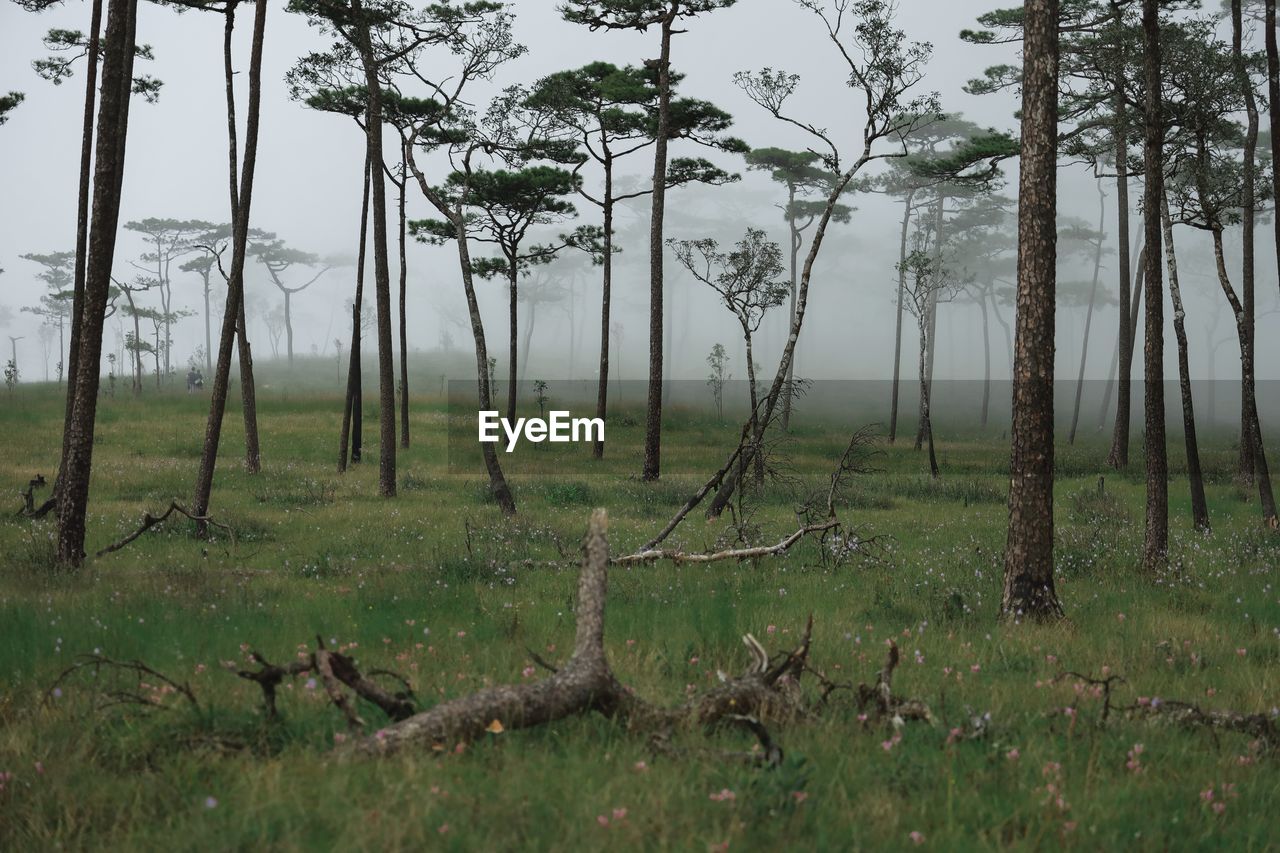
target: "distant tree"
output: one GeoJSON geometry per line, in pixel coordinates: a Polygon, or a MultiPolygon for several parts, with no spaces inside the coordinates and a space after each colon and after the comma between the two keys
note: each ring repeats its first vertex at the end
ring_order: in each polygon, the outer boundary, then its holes
{"type": "Polygon", "coordinates": [[[642,478],[648,482],[660,477],[661,422],[663,383],[663,256],[665,195],[668,184],[668,141],[673,138],[673,80],[671,65],[672,36],[684,31],[678,28],[681,21],[734,5],[737,0],[565,0],[560,9],[565,19],[592,29],[648,31],[656,26],[660,32],[659,57],[646,63],[657,71],[657,120],[652,191],[650,240],[650,343],[648,393],[646,412],[645,445],[642,478]]]}
{"type": "Polygon", "coordinates": [[[1063,241],[1065,237],[1069,247],[1072,243],[1093,252],[1092,277],[1088,287],[1088,297],[1079,368],[1073,407],[1071,425],[1068,436],[1068,444],[1074,445],[1078,427],[1094,310],[1099,298],[1099,285],[1105,238],[1106,197],[1101,179],[1097,183],[1099,198],[1099,222],[1096,231],[1091,231],[1082,223],[1073,223],[1064,235],[1060,227],[1059,240],[1063,241]]]}
{"type": "Polygon", "coordinates": [[[140,257],[146,266],[134,262],[134,266],[154,275],[156,283],[155,289],[160,298],[164,327],[161,355],[166,376],[170,373],[172,341],[172,321],[177,316],[174,309],[172,287],[172,265],[178,259],[197,251],[196,240],[215,227],[212,223],[199,220],[186,220],[150,218],[142,220],[127,222],[124,227],[143,236],[151,248],[140,257]]]}
{"type": "Polygon", "coordinates": [[[724,418],[724,386],[732,378],[727,369],[729,358],[724,347],[721,343],[715,343],[706,359],[710,371],[706,383],[711,392],[717,418],[721,422],[724,418]]]}
{"type": "MultiPolygon", "coordinates": [[[[524,106],[544,113],[552,120],[551,132],[558,132],[576,140],[591,161],[597,163],[604,176],[600,192],[579,188],[580,195],[603,211],[601,264],[603,268],[600,361],[597,384],[597,418],[606,418],[612,296],[612,276],[614,245],[614,214],[617,203],[652,195],[654,186],[619,192],[615,183],[617,162],[656,144],[659,94],[654,68],[617,67],[606,62],[595,62],[578,69],[559,72],[539,80],[531,90],[524,106]]],[[[670,111],[676,120],[671,126],[672,137],[688,139],[713,149],[740,150],[741,142],[720,134],[731,124],[727,114],[707,102],[688,98],[674,98],[670,111]]],[[[737,179],[703,158],[674,158],[667,166],[665,190],[691,183],[717,185],[737,179]]],[[[593,456],[603,458],[604,441],[602,436],[594,442],[593,456]]],[[[672,74],[671,85],[675,89],[681,76],[672,74]]]]}
{"type": "Polygon", "coordinates": [[[292,368],[294,361],[294,339],[292,321],[292,297],[311,286],[332,267],[317,255],[288,247],[280,238],[268,242],[255,244],[249,251],[267,271],[272,282],[284,296],[283,311],[283,325],[286,337],[288,365],[292,368]],[[320,269],[303,283],[290,286],[282,278],[295,265],[320,269]]]}
{"type": "Polygon", "coordinates": [[[23,254],[22,258],[42,266],[43,270],[36,275],[46,284],[46,293],[42,295],[38,306],[23,307],[23,311],[41,317],[45,323],[57,327],[59,340],[59,358],[60,364],[66,351],[65,333],[67,322],[71,317],[74,295],[74,272],[75,252],[56,252],[48,254],[23,254]]]}
{"type": "Polygon", "coordinates": [[[759,419],[759,406],[753,345],[753,338],[768,311],[782,304],[790,291],[786,283],[778,280],[783,273],[782,254],[778,245],[768,240],[761,229],[749,228],[741,241],[730,252],[722,252],[715,240],[708,238],[697,240],[668,240],[678,261],[697,280],[714,291],[739,322],[745,346],[751,411],[751,431],[757,450],[755,454],[755,477],[758,485],[762,485],[764,474],[763,457],[757,448],[763,437],[763,424],[759,419]]]}
{"type": "MultiPolygon", "coordinates": [[[[779,205],[788,228],[790,299],[789,315],[794,317],[798,289],[800,253],[804,245],[804,234],[822,214],[831,185],[838,176],[822,167],[820,155],[812,151],[791,151],[780,148],[757,148],[746,153],[745,158],[749,168],[768,172],[772,180],[786,187],[786,203],[779,205]]],[[[788,366],[787,387],[782,400],[781,428],[785,431],[789,429],[793,399],[794,359],[788,366]]],[[[848,223],[853,209],[845,205],[837,205],[832,214],[833,222],[848,223]]]]}
{"type": "Polygon", "coordinates": [[[1058,107],[1058,0],[1028,0],[1024,6],[1024,48],[1018,217],[1019,227],[1017,303],[1008,531],[1001,610],[1007,617],[1045,620],[1061,617],[1062,611],[1054,586],[1053,545],[1054,428],[1053,403],[1056,258],[1056,214],[1058,107]]]}
{"type": "Polygon", "coordinates": [[[205,332],[205,371],[211,374],[213,369],[212,364],[212,345],[210,300],[212,289],[213,274],[217,263],[217,258],[214,254],[205,252],[198,255],[182,264],[179,269],[184,272],[193,272],[200,276],[202,283],[202,291],[204,308],[203,313],[205,332]]]}
{"type": "MultiPolygon", "coordinates": [[[[126,302],[123,313],[134,322],[131,337],[127,337],[127,349],[130,353],[133,366],[132,392],[135,397],[141,395],[143,386],[141,357],[144,352],[155,352],[158,358],[159,347],[153,348],[141,337],[141,320],[149,315],[150,309],[138,304],[136,296],[158,288],[155,279],[144,276],[137,276],[131,282],[115,279],[115,286],[125,296],[126,302]]],[[[159,369],[157,369],[157,384],[159,384],[159,369]]]]}

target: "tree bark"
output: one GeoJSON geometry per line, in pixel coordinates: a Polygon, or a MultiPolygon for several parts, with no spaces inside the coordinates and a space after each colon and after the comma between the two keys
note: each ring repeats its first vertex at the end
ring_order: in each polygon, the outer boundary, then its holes
{"type": "MultiPolygon", "coordinates": [[[[379,495],[393,498],[396,494],[396,432],[395,371],[393,354],[388,240],[387,236],[385,179],[383,173],[383,136],[382,87],[367,23],[361,23],[359,31],[360,43],[359,48],[364,72],[366,95],[365,131],[370,167],[375,292],[377,315],[379,384],[379,495]]],[[[360,0],[354,0],[353,9],[359,13],[364,10],[360,0]]]]}
{"type": "Polygon", "coordinates": [[[348,447],[350,443],[350,460],[352,464],[360,463],[362,447],[362,424],[361,345],[363,284],[367,245],[370,185],[370,171],[373,166],[366,151],[362,183],[362,201],[358,255],[356,271],[356,286],[352,306],[352,332],[349,352],[348,379],[340,438],[339,473],[346,471],[348,456],[348,447]]]}
{"type": "Polygon", "coordinates": [[[981,295],[978,300],[982,318],[983,348],[984,365],[983,386],[980,419],[980,426],[984,428],[988,425],[991,384],[991,368],[990,335],[988,310],[985,295],[981,295]]]}
{"type": "Polygon", "coordinates": [[[508,277],[509,299],[509,339],[508,343],[509,353],[506,417],[510,423],[515,424],[517,401],[518,375],[517,365],[518,359],[518,271],[516,258],[512,258],[508,277]]]}
{"type": "Polygon", "coordinates": [[[1111,447],[1106,464],[1120,470],[1128,465],[1128,456],[1131,410],[1131,368],[1133,348],[1133,320],[1128,299],[1128,291],[1132,274],[1129,241],[1128,135],[1127,106],[1125,98],[1126,70],[1120,4],[1112,0],[1112,8],[1117,24],[1115,74],[1113,82],[1114,133],[1118,224],[1117,233],[1119,292],[1119,319],[1118,358],[1120,369],[1117,379],[1117,407],[1111,447]]]}
{"type": "MultiPolygon", "coordinates": [[[[788,193],[787,218],[790,248],[790,276],[789,323],[795,312],[797,293],[798,257],[802,242],[801,234],[796,225],[795,204],[796,188],[794,184],[788,184],[788,193]]],[[[788,368],[781,420],[781,427],[784,433],[789,431],[794,394],[794,358],[788,368]]],[[[890,443],[892,443],[892,429],[891,431],[890,443]]]]}
{"type": "Polygon", "coordinates": [[[1168,470],[1164,394],[1164,329],[1163,278],[1161,260],[1162,226],[1158,211],[1162,209],[1164,173],[1159,0],[1142,0],[1142,22],[1144,45],[1144,73],[1146,93],[1144,153],[1144,225],[1146,249],[1144,274],[1146,294],[1144,356],[1144,385],[1146,500],[1143,569],[1150,575],[1166,566],[1168,554],[1168,470]]]}
{"type": "MultiPolygon", "coordinates": [[[[244,307],[244,268],[248,237],[253,183],[255,174],[261,97],[261,74],[267,0],[256,0],[251,50],[243,164],[237,188],[237,148],[232,71],[230,59],[230,39],[228,35],[225,52],[229,142],[229,190],[232,215],[232,262],[228,277],[228,292],[224,314],[218,359],[193,503],[193,515],[207,517],[209,507],[227,395],[233,335],[241,340],[241,379],[242,395],[246,388],[244,375],[247,344],[244,334],[237,335],[237,328],[243,325],[244,307]]],[[[228,8],[227,33],[233,28],[234,5],[228,8]]],[[[250,434],[246,431],[246,450],[248,454],[250,434]]],[[[256,413],[253,434],[256,441],[256,413]]],[[[198,522],[199,529],[203,532],[205,525],[198,522]]],[[[250,416],[245,414],[247,428],[250,416]]]]}
{"type": "MultiPolygon", "coordinates": [[[[606,148],[606,159],[604,164],[603,231],[604,249],[602,283],[601,322],[601,341],[598,376],[596,415],[602,422],[606,420],[610,357],[611,290],[612,284],[613,222],[613,168],[612,159],[608,157],[606,148]]],[[[604,458],[604,439],[602,431],[593,443],[593,457],[598,460],[604,458]]]]}
{"type": "Polygon", "coordinates": [[[82,128],[81,156],[78,183],[76,247],[71,316],[71,337],[65,372],[67,393],[64,410],[64,424],[58,476],[55,480],[54,499],[60,490],[61,472],[66,463],[68,444],[72,429],[71,421],[78,366],[88,246],[89,212],[94,143],[93,137],[96,106],[98,62],[102,13],[102,0],[92,0],[90,29],[86,58],[86,81],[82,128]]]}
{"type": "Polygon", "coordinates": [[[1098,235],[1095,249],[1094,268],[1083,336],[1079,371],[1073,408],[1072,420],[1068,440],[1068,445],[1074,445],[1080,414],[1092,320],[1100,278],[1103,243],[1102,233],[1105,222],[1105,196],[1099,183],[1099,201],[1100,207],[1098,235]]]}
{"type": "MultiPolygon", "coordinates": [[[[1241,207],[1242,229],[1242,331],[1242,349],[1246,344],[1253,355],[1255,331],[1255,245],[1256,205],[1255,191],[1256,155],[1259,119],[1253,85],[1246,66],[1242,48],[1243,32],[1241,0],[1231,0],[1232,36],[1232,53],[1235,75],[1246,105],[1247,124],[1243,155],[1241,207]]],[[[1242,394],[1241,433],[1239,463],[1240,474],[1247,481],[1252,481],[1256,474],[1255,457],[1262,449],[1254,444],[1252,419],[1256,417],[1256,408],[1242,394]]]]}
{"type": "Polygon", "coordinates": [[[63,488],[58,501],[57,561],[75,567],[83,564],[86,516],[93,449],[103,333],[121,199],[134,47],[137,0],[108,0],[100,107],[98,116],[91,217],[89,225],[80,336],[74,385],[67,385],[72,401],[69,434],[63,466],[63,488]]]}
{"type": "Polygon", "coordinates": [[[913,193],[909,193],[904,202],[904,209],[900,233],[900,252],[898,273],[893,372],[889,434],[888,442],[891,446],[896,439],[899,402],[902,335],[906,276],[907,245],[913,193]]]}
{"type": "Polygon", "coordinates": [[[400,354],[400,393],[401,397],[400,420],[400,446],[406,449],[410,446],[408,360],[407,311],[407,231],[406,198],[408,182],[408,171],[404,153],[402,148],[401,163],[401,179],[398,185],[398,240],[399,262],[399,332],[400,354]]]}
{"type": "Polygon", "coordinates": [[[1019,231],[1017,302],[1008,540],[1006,545],[1001,611],[1006,617],[1044,619],[1059,618],[1063,613],[1054,588],[1053,563],[1053,499],[1054,445],[1053,400],[1056,267],[1056,169],[1058,106],[1058,0],[1027,0],[1024,6],[1024,59],[1018,219],[1019,231]]]}
{"type": "MultiPolygon", "coordinates": [[[[1276,0],[1265,0],[1265,21],[1264,25],[1268,75],[1268,110],[1272,164],[1280,163],[1280,50],[1277,46],[1276,0]]],[[[1273,199],[1280,198],[1280,170],[1273,165],[1272,174],[1273,199]]],[[[1273,215],[1273,220],[1277,257],[1280,258],[1280,217],[1273,215]]]]}
{"type": "Polygon", "coordinates": [[[1172,224],[1166,194],[1162,194],[1162,214],[1161,219],[1170,292],[1174,311],[1174,326],[1178,349],[1179,381],[1183,418],[1183,426],[1191,500],[1192,518],[1195,529],[1209,534],[1211,527],[1204,487],[1203,474],[1199,453],[1189,363],[1189,350],[1185,324],[1185,312],[1181,296],[1172,224]]]}
{"type": "Polygon", "coordinates": [[[658,120],[653,183],[651,201],[650,258],[649,367],[644,456],[642,475],[643,481],[656,481],[660,476],[663,387],[663,241],[671,92],[670,53],[676,8],[672,9],[661,22],[661,50],[658,62],[658,120]]]}

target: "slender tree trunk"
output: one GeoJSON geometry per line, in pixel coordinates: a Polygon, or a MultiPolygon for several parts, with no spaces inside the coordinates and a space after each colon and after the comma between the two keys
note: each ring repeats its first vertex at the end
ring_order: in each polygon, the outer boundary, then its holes
{"type": "MultiPolygon", "coordinates": [[[[244,316],[244,267],[247,246],[258,137],[261,96],[261,74],[267,0],[256,0],[251,50],[243,164],[237,188],[237,150],[232,69],[230,55],[230,33],[233,27],[234,6],[228,7],[227,36],[224,53],[226,78],[229,142],[229,190],[232,215],[232,257],[217,366],[192,510],[197,517],[206,515],[209,507],[227,395],[233,337],[244,316]]],[[[242,344],[242,394],[244,389],[244,335],[239,334],[242,344]]]]}
{"type": "Polygon", "coordinates": [[[1082,343],[1081,357],[1074,402],[1072,420],[1068,440],[1068,445],[1074,445],[1078,426],[1090,339],[1091,326],[1099,283],[1103,245],[1102,238],[1103,228],[1105,224],[1105,196],[1100,183],[1098,184],[1100,209],[1098,234],[1096,243],[1093,273],[1082,343]]]}
{"type": "Polygon", "coordinates": [[[1144,42],[1144,72],[1146,95],[1144,153],[1144,223],[1146,250],[1144,272],[1146,295],[1144,357],[1144,399],[1146,442],[1146,502],[1143,568],[1150,575],[1166,566],[1168,553],[1168,471],[1164,387],[1164,305],[1161,257],[1162,227],[1159,214],[1163,201],[1163,136],[1159,0],[1142,0],[1142,23],[1144,42]]]}
{"type": "Polygon", "coordinates": [[[1006,547],[1001,612],[1009,617],[1044,619],[1061,617],[1062,610],[1053,585],[1053,494],[1054,450],[1053,393],[1055,333],[1058,45],[1058,1],[1054,0],[1027,0],[1024,6],[1024,67],[1022,93],[1022,150],[1019,181],[1019,236],[1017,301],[1008,541],[1006,547]]]}
{"type": "Polygon", "coordinates": [[[762,449],[763,428],[759,419],[756,375],[753,356],[753,338],[751,329],[744,323],[743,328],[749,387],[749,391],[751,410],[751,427],[752,439],[755,445],[753,474],[756,486],[762,489],[764,484],[764,455],[762,449]]]}
{"type": "Polygon", "coordinates": [[[409,414],[408,351],[407,320],[407,231],[406,198],[408,182],[408,171],[404,153],[402,148],[401,165],[401,178],[398,188],[398,241],[399,263],[399,327],[400,349],[400,392],[401,396],[400,425],[400,446],[407,449],[410,445],[409,414]]]}
{"type": "Polygon", "coordinates": [[[663,387],[663,251],[663,228],[667,176],[668,138],[670,130],[671,72],[670,65],[671,43],[675,12],[674,8],[661,22],[661,50],[658,62],[658,120],[653,183],[650,240],[650,312],[649,369],[643,470],[641,479],[655,482],[660,476],[663,387]]]}
{"type": "Polygon", "coordinates": [[[520,382],[523,384],[527,379],[527,375],[529,360],[527,356],[531,351],[531,346],[536,316],[536,301],[529,303],[524,333],[524,337],[521,352],[527,354],[521,360],[520,369],[520,382]]]}
{"type": "MultiPolygon", "coordinates": [[[[456,241],[459,253],[460,266],[476,354],[479,403],[479,410],[492,410],[492,399],[486,338],[474,286],[471,261],[465,227],[465,220],[461,211],[457,210],[453,216],[458,235],[456,241]]],[[[504,514],[513,515],[517,512],[514,497],[506,481],[493,443],[481,443],[482,454],[490,480],[490,493],[504,514]]]]}
{"type": "Polygon", "coordinates": [[[284,316],[286,331],[287,355],[287,361],[290,371],[294,367],[293,333],[291,319],[291,292],[285,289],[284,296],[284,316]]]}
{"type": "Polygon", "coordinates": [[[514,424],[516,415],[518,379],[518,272],[515,259],[512,259],[508,277],[509,295],[509,356],[506,416],[509,422],[514,424]]]}
{"type": "Polygon", "coordinates": [[[913,192],[905,198],[900,234],[900,254],[898,268],[898,274],[893,371],[889,435],[888,442],[892,445],[896,439],[899,403],[901,355],[906,273],[907,246],[913,192]]]}
{"type": "MultiPolygon", "coordinates": [[[[801,236],[796,226],[796,219],[794,211],[796,188],[793,184],[788,184],[788,196],[787,217],[790,247],[790,294],[788,320],[788,326],[795,312],[797,292],[798,258],[801,245],[801,236]]],[[[788,368],[781,420],[782,432],[789,432],[792,407],[794,398],[794,358],[788,368]]],[[[892,443],[892,434],[889,442],[892,443]]]]}
{"type": "Polygon", "coordinates": [[[364,273],[366,257],[370,186],[370,171],[374,166],[367,152],[362,180],[362,202],[356,273],[356,286],[352,306],[352,332],[349,353],[348,378],[340,440],[339,473],[344,472],[347,466],[348,445],[350,442],[350,459],[352,464],[360,463],[362,450],[362,417],[361,354],[362,308],[364,273]]]}
{"type": "Polygon", "coordinates": [[[930,410],[930,385],[928,375],[928,354],[932,345],[929,330],[929,313],[920,316],[918,327],[920,342],[918,365],[920,392],[920,426],[917,434],[927,440],[931,479],[938,480],[939,472],[932,434],[930,410]]]}
{"type": "MultiPolygon", "coordinates": [[[[1111,448],[1106,462],[1113,468],[1120,469],[1128,466],[1128,456],[1131,412],[1131,369],[1133,346],[1133,321],[1127,296],[1132,271],[1129,250],[1128,127],[1125,95],[1126,81],[1126,66],[1123,47],[1124,39],[1122,34],[1117,37],[1117,57],[1113,89],[1114,129],[1118,225],[1117,236],[1119,259],[1119,318],[1118,359],[1120,367],[1117,384],[1117,406],[1111,448]]],[[[1121,14],[1117,3],[1113,0],[1112,5],[1118,28],[1121,14]]]]}
{"type": "MultiPolygon", "coordinates": [[[[607,160],[605,164],[605,189],[603,205],[604,250],[602,284],[601,321],[601,342],[598,377],[596,417],[605,422],[607,412],[608,380],[610,361],[610,340],[613,235],[613,191],[612,160],[607,160]]],[[[604,453],[604,443],[603,430],[593,443],[593,458],[602,460],[604,453]]]]}
{"type": "MultiPolygon", "coordinates": [[[[1253,85],[1245,63],[1242,46],[1243,32],[1241,0],[1231,0],[1232,34],[1232,55],[1236,79],[1246,103],[1247,125],[1243,154],[1241,211],[1242,223],[1242,289],[1243,326],[1250,351],[1254,349],[1255,319],[1255,245],[1256,205],[1255,192],[1256,154],[1259,119],[1253,85]]],[[[1245,480],[1252,482],[1256,472],[1254,456],[1259,452],[1252,439],[1252,427],[1249,422],[1255,413],[1242,397],[1241,432],[1239,470],[1245,480]]]]}
{"type": "Polygon", "coordinates": [[[1170,292],[1174,311],[1174,327],[1178,348],[1179,382],[1182,407],[1184,439],[1191,496],[1192,521],[1195,529],[1208,534],[1211,529],[1198,446],[1197,433],[1190,373],[1188,340],[1185,327],[1185,312],[1181,296],[1175,247],[1167,197],[1167,193],[1162,193],[1162,212],[1161,219],[1170,292]]]}
{"type": "Polygon", "coordinates": [[[205,356],[206,368],[206,372],[212,375],[212,351],[210,293],[210,274],[208,270],[204,275],[203,297],[204,307],[204,315],[206,338],[205,356]]]}
{"type": "Polygon", "coordinates": [[[61,472],[65,465],[72,425],[71,421],[77,376],[87,261],[90,195],[94,145],[93,137],[96,106],[98,62],[102,13],[102,0],[92,0],[90,28],[86,58],[86,81],[82,128],[81,156],[78,183],[76,249],[71,316],[71,340],[65,370],[67,391],[64,412],[64,423],[58,476],[55,480],[55,499],[60,490],[61,472]]]}
{"type": "Polygon", "coordinates": [[[991,386],[991,363],[989,318],[985,295],[980,295],[978,302],[981,310],[982,320],[984,368],[982,401],[981,406],[980,424],[983,428],[987,427],[989,419],[989,410],[991,386]]]}
{"type": "MultiPolygon", "coordinates": [[[[1276,0],[1265,0],[1265,21],[1264,25],[1268,75],[1268,110],[1272,166],[1272,177],[1273,199],[1280,198],[1280,169],[1275,168],[1274,164],[1280,163],[1280,50],[1277,46],[1276,0]]],[[[1273,220],[1277,258],[1280,258],[1280,216],[1272,215],[1273,220]]]]}
{"type": "Polygon", "coordinates": [[[77,566],[83,563],[86,518],[94,439],[102,340],[119,217],[134,49],[137,0],[108,0],[100,109],[98,115],[91,218],[89,225],[80,336],[74,385],[68,388],[73,400],[58,506],[57,560],[64,565],[77,566]]]}
{"type": "MultiPolygon", "coordinates": [[[[379,383],[379,494],[384,497],[395,497],[397,488],[396,475],[396,429],[395,374],[391,310],[389,259],[385,181],[383,170],[383,135],[382,88],[367,26],[363,26],[360,32],[360,53],[363,66],[366,95],[365,129],[368,153],[370,160],[371,202],[374,260],[374,275],[377,323],[379,383]]],[[[359,0],[355,0],[352,7],[360,12],[363,8],[359,0]]]]}

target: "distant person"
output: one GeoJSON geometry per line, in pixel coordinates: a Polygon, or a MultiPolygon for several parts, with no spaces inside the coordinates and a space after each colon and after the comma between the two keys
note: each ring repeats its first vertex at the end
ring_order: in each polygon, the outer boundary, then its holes
{"type": "Polygon", "coordinates": [[[190,393],[203,390],[203,378],[202,374],[199,370],[191,369],[186,376],[187,392],[190,393]]]}

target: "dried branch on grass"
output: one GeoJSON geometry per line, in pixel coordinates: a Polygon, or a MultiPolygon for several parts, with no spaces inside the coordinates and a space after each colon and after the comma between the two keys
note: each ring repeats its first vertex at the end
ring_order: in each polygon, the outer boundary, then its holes
{"type": "Polygon", "coordinates": [[[48,705],[70,679],[86,672],[92,673],[94,711],[100,711],[118,705],[136,705],[151,708],[166,709],[170,707],[159,699],[169,693],[182,696],[194,708],[200,708],[195,694],[187,683],[177,681],[139,660],[118,661],[97,653],[81,655],[52,682],[44,694],[41,705],[48,705]],[[123,675],[123,680],[106,678],[104,674],[123,675]],[[148,679],[157,683],[151,684],[148,679]]]}
{"type": "Polygon", "coordinates": [[[175,501],[160,515],[156,516],[149,512],[145,513],[142,524],[134,531],[127,536],[113,544],[103,548],[95,553],[95,557],[99,558],[107,554],[121,550],[152,528],[164,522],[175,512],[203,525],[210,525],[226,532],[235,547],[235,534],[233,529],[227,525],[220,523],[208,516],[199,516],[192,513],[175,501]]]}

